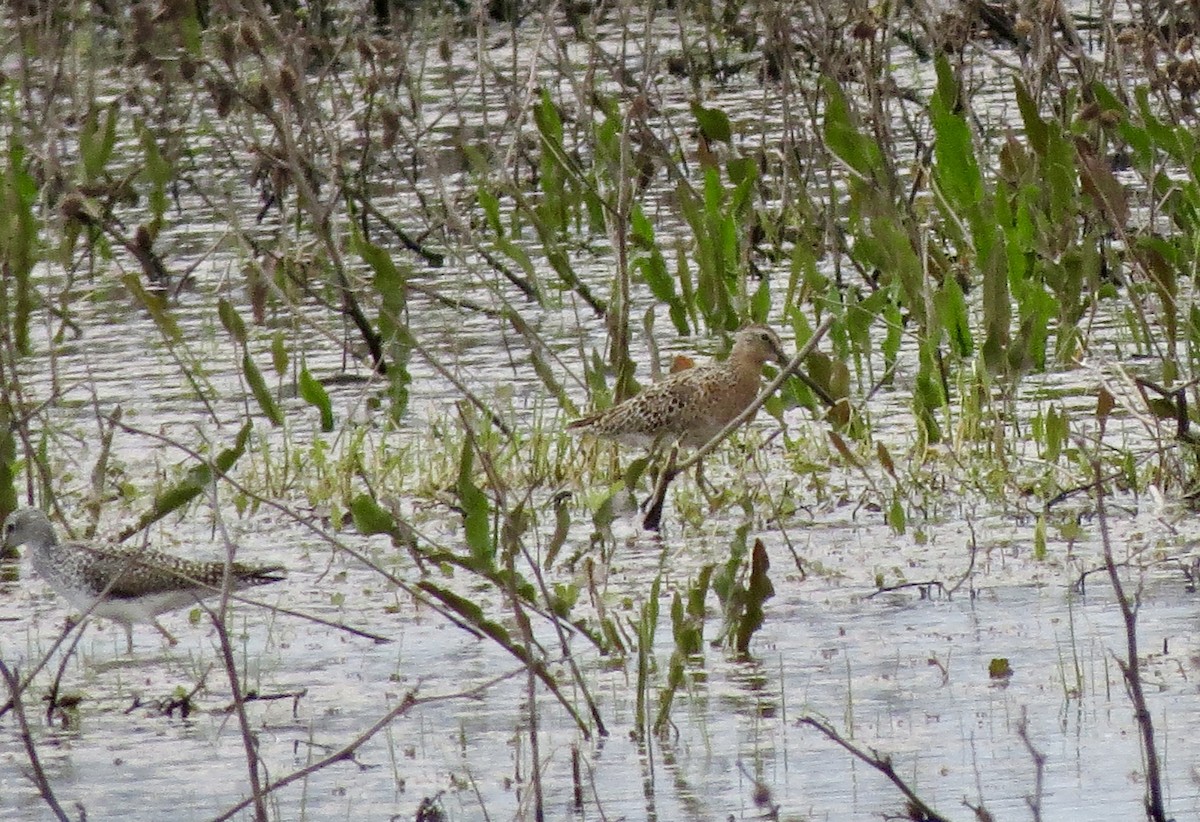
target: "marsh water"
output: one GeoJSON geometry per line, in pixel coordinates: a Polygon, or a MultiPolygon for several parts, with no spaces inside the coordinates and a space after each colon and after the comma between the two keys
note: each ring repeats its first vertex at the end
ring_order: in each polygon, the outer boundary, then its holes
{"type": "MultiPolygon", "coordinates": [[[[993,472],[1040,472],[1039,448],[1030,441],[1024,464],[966,468],[950,483],[928,467],[953,446],[918,447],[911,407],[913,376],[903,368],[868,400],[872,434],[896,460],[892,470],[839,459],[822,422],[801,407],[766,416],[705,463],[706,476],[719,487],[754,486],[745,504],[709,505],[690,477],[678,480],[661,533],[643,532],[636,508],[617,499],[613,520],[600,519],[589,503],[620,483],[616,467],[603,486],[571,468],[594,458],[589,448],[558,434],[569,415],[552,401],[508,320],[410,295],[409,329],[429,358],[413,357],[409,413],[396,425],[378,408],[383,382],[343,349],[344,326],[310,300],[299,323],[279,315],[254,328],[248,350],[268,363],[277,329],[329,392],[337,428],[323,433],[315,409],[295,395],[293,367],[271,382],[287,421],[277,428],[263,422],[243,381],[242,354],[215,318],[218,297],[247,302],[236,245],[202,199],[186,193],[156,243],[192,275],[170,304],[182,343],[164,341],[161,325],[119,285],[110,260],[76,280],[54,262],[38,266],[35,281],[45,300],[32,328],[33,354],[14,363],[38,439],[72,524],[82,526],[95,463],[104,453],[112,478],[101,506],[100,533],[118,533],[195,455],[229,446],[246,417],[257,418],[250,446],[234,474],[254,495],[221,484],[147,530],[154,548],[198,558],[221,559],[226,528],[241,561],[286,565],[287,581],[252,592],[262,607],[236,602],[228,622],[265,784],[284,778],[348,746],[411,695],[419,700],[345,758],[270,793],[267,808],[276,820],[411,819],[433,806],[451,820],[535,818],[531,769],[539,769],[549,819],[881,819],[901,814],[904,798],[881,774],[801,719],[818,718],[857,746],[889,760],[897,775],[948,818],[971,819],[977,806],[1008,819],[1130,820],[1145,814],[1144,752],[1120,665],[1127,653],[1125,624],[1106,576],[1095,500],[1079,493],[1050,509],[1032,480],[1028,497],[995,498],[993,472]],[[423,565],[385,536],[360,536],[328,487],[358,482],[385,464],[401,494],[380,496],[434,546],[462,545],[462,515],[437,485],[454,483],[458,453],[438,450],[447,430],[460,426],[461,383],[485,399],[522,438],[548,430],[563,479],[529,491],[535,554],[550,545],[558,491],[571,491],[569,530],[547,577],[595,597],[631,637],[657,578],[661,611],[649,656],[648,699],[657,707],[674,647],[669,603],[707,564],[726,562],[733,544],[763,541],[774,591],[747,657],[716,644],[722,617],[710,592],[703,653],[689,660],[664,734],[639,734],[635,654],[604,653],[575,633],[566,640],[604,722],[583,731],[512,655],[387,581],[379,568],[411,584],[430,575],[511,626],[502,592],[446,567],[423,565]],[[930,477],[929,488],[905,493],[906,525],[887,519],[886,503],[930,477]],[[373,456],[356,473],[331,466],[353,447],[373,456]],[[125,426],[103,444],[116,407],[125,426]],[[537,716],[537,762],[530,747],[531,716],[537,716]]],[[[131,655],[119,625],[94,620],[76,645],[53,647],[70,612],[21,558],[0,574],[0,658],[23,675],[50,655],[23,698],[41,768],[71,819],[212,820],[249,796],[246,754],[214,628],[201,609],[163,617],[181,643],[169,648],[151,627],[137,626],[131,655]],[[71,699],[47,718],[43,701],[69,646],[59,696],[71,699]]],[[[1139,654],[1169,808],[1177,820],[1200,816],[1200,667],[1192,558],[1200,522],[1178,496],[1114,491],[1105,521],[1130,594],[1137,598],[1139,654]]],[[[1120,357],[1107,351],[1085,364],[1025,376],[1011,409],[1018,435],[1054,409],[1093,431],[1098,383],[1120,386],[1120,357]]],[[[568,297],[533,315],[576,404],[587,407],[582,361],[604,343],[604,325],[568,297]]],[[[12,712],[0,717],[0,819],[50,819],[12,712]]],[[[480,285],[480,258],[467,249],[413,280],[486,303],[496,292],[480,285]]],[[[1132,453],[1152,454],[1165,436],[1123,394],[1104,435],[1132,453]]],[[[762,89],[748,80],[715,88],[708,102],[751,120],[763,109],[762,89]]],[[[662,354],[715,355],[719,341],[708,335],[675,337],[658,317],[662,354]]],[[[455,92],[455,65],[470,65],[476,40],[463,38],[431,92],[435,102],[455,92]]],[[[1120,352],[1124,333],[1116,307],[1094,322],[1094,338],[1120,352]]],[[[601,289],[614,260],[600,250],[576,268],[601,289]]],[[[463,130],[486,128],[484,115],[446,130],[448,153],[463,130]]],[[[562,654],[548,653],[548,665],[573,700],[562,654]]],[[[544,648],[557,648],[557,633],[544,620],[533,627],[544,648]]],[[[635,344],[641,381],[649,379],[645,340],[635,344]]],[[[229,201],[251,215],[259,205],[241,193],[229,201]]],[[[987,113],[1003,124],[1009,112],[1000,101],[987,113]]],[[[659,232],[680,231],[665,208],[659,232]]],[[[669,52],[673,29],[663,25],[660,49],[669,52]]],[[[929,80],[927,66],[914,65],[913,81],[929,80]]],[[[683,90],[666,100],[686,112],[683,90]]],[[[418,202],[396,194],[396,212],[418,202]]],[[[499,26],[481,42],[511,36],[499,26]]]]}
{"type": "MultiPolygon", "coordinates": [[[[1041,808],[1048,819],[1130,819],[1141,813],[1141,752],[1115,654],[1123,652],[1123,623],[1108,591],[1080,596],[1053,582],[1018,584],[979,572],[974,595],[927,599],[909,593],[870,597],[871,585],[847,570],[903,554],[883,528],[843,525],[804,535],[801,554],[847,574],[837,582],[789,574],[782,545],[772,545],[776,594],[750,661],[736,661],[713,649],[691,671],[666,739],[634,742],[630,670],[581,653],[611,736],[586,742],[550,700],[539,714],[547,806],[554,817],[692,819],[759,818],[754,779],[762,783],[790,819],[878,818],[897,807],[888,783],[796,719],[814,714],[853,732],[855,742],[886,754],[923,797],[956,818],[964,801],[984,805],[1000,818],[1025,818],[1036,771],[1018,728],[1046,758],[1041,808]],[[570,763],[577,749],[584,763],[584,810],[574,811],[570,763]],[[1007,657],[1014,673],[1003,681],[989,677],[989,663],[1007,657]]],[[[247,684],[263,697],[285,698],[248,704],[266,770],[273,777],[302,767],[344,745],[413,688],[421,697],[454,694],[517,667],[496,647],[397,601],[369,575],[329,558],[283,524],[261,516],[238,532],[242,555],[288,562],[292,578],[263,599],[318,615],[336,616],[394,638],[383,645],[242,608],[233,619],[247,684]]],[[[42,762],[64,804],[78,800],[91,818],[208,819],[246,796],[244,763],[209,625],[169,623],[183,641],[168,652],[155,632],[140,630],[133,658],[123,657],[124,635],[115,625],[87,634],[65,674],[65,686],[84,697],[65,728],[37,723],[42,762]],[[160,704],[207,673],[208,683],[188,718],[164,713],[160,704]]],[[[278,818],[409,818],[425,796],[439,796],[450,818],[521,818],[529,812],[521,774],[530,761],[523,734],[525,688],[518,676],[472,697],[418,706],[345,761],[272,796],[278,818]]],[[[1141,599],[1140,636],[1171,805],[1183,818],[1199,810],[1192,739],[1197,731],[1193,597],[1174,579],[1148,582],[1141,599]]],[[[66,614],[60,603],[26,577],[6,587],[6,609],[20,619],[6,630],[5,659],[36,659],[66,614]]],[[[626,544],[615,562],[640,591],[639,564],[654,568],[665,550],[682,574],[703,556],[703,546],[673,542],[626,544]]],[[[3,795],[8,818],[43,819],[45,808],[25,777],[14,733],[6,744],[3,795]]],[[[988,564],[1028,565],[1027,546],[1016,539],[988,564]]],[[[961,548],[964,535],[949,527],[932,541],[961,548]]],[[[938,553],[930,551],[913,568],[932,566],[938,553]]],[[[662,636],[659,654],[669,654],[670,637],[662,636]]]]}

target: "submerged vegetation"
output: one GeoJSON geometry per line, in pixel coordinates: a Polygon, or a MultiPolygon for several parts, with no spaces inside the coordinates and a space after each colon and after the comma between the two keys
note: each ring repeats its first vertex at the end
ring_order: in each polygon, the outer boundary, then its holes
{"type": "MultiPolygon", "coordinates": [[[[707,640],[749,663],[781,569],[834,576],[836,569],[798,557],[795,534],[845,508],[918,540],[932,524],[983,511],[1026,521],[1031,562],[1071,549],[1108,497],[1185,496],[1197,483],[1194,367],[1200,356],[1200,308],[1194,285],[1200,241],[1200,175],[1194,9],[1075,15],[1060,4],[1039,4],[1033,17],[978,3],[936,12],[919,4],[463,4],[147,1],[8,4],[0,98],[0,518],[28,500],[88,529],[123,522],[121,542],[182,517],[273,515],[370,571],[381,585],[505,651],[525,676],[531,817],[542,818],[538,694],[549,694],[584,742],[615,730],[596,692],[595,655],[623,664],[637,703],[630,732],[640,744],[669,739],[678,699],[703,682],[707,640]],[[633,592],[606,587],[623,547],[641,538],[631,512],[675,463],[571,438],[568,420],[622,400],[668,368],[667,353],[717,354],[746,322],[769,323],[794,349],[815,348],[764,407],[772,422],[745,428],[704,462],[711,488],[686,476],[671,489],[658,561],[633,592]],[[672,569],[685,541],[717,533],[722,549],[672,569]]],[[[1105,530],[1103,566],[1125,608],[1128,654],[1119,664],[1140,713],[1134,596],[1119,587],[1147,558],[1115,558],[1105,530]]],[[[894,781],[913,819],[941,818],[890,763],[820,716],[804,721],[894,781]]],[[[1141,720],[1149,819],[1165,819],[1149,716],[1141,720]]],[[[262,781],[253,742],[245,743],[253,815],[272,818],[267,798],[293,780],[262,781]]],[[[38,663],[14,675],[5,650],[0,668],[22,725],[38,663]]],[[[885,557],[867,574],[879,590],[914,584],[900,562],[885,557]]],[[[922,592],[975,590],[975,535],[963,577],[920,582],[922,592]]],[[[413,692],[371,727],[374,734],[426,699],[413,692]]],[[[767,819],[781,816],[758,773],[754,799],[767,819]]],[[[418,818],[441,819],[438,797],[425,797],[418,818]]],[[[227,652],[230,685],[240,709],[239,667],[227,652]]],[[[315,766],[351,759],[366,736],[315,766]]],[[[45,779],[38,789],[62,816],[45,779]]]]}

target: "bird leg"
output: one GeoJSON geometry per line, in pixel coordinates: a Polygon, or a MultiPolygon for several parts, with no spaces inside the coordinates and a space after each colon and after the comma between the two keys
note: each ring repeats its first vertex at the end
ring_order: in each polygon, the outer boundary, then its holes
{"type": "Polygon", "coordinates": [[[151,623],[167,640],[172,647],[178,644],[178,640],[154,618],[151,623]]]}
{"type": "Polygon", "coordinates": [[[653,495],[646,500],[647,509],[643,522],[643,529],[657,531],[660,525],[667,491],[670,483],[678,473],[676,466],[680,444],[676,443],[671,450],[667,463],[659,474],[653,495]]]}
{"type": "Polygon", "coordinates": [[[695,474],[697,485],[709,504],[712,505],[720,498],[721,491],[705,478],[703,470],[703,458],[697,461],[695,474]]]}

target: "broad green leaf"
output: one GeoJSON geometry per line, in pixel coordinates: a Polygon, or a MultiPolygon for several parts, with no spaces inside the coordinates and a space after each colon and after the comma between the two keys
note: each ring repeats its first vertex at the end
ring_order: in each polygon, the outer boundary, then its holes
{"type": "Polygon", "coordinates": [[[954,351],[961,357],[966,358],[972,355],[974,344],[966,301],[958,282],[954,276],[947,276],[942,286],[935,295],[935,303],[939,316],[940,324],[945,328],[954,351]]]}
{"type": "Polygon", "coordinates": [[[218,316],[223,326],[235,341],[243,345],[247,343],[247,332],[244,322],[228,298],[222,297],[218,301],[218,316]]]}
{"type": "Polygon", "coordinates": [[[765,601],[774,596],[775,591],[768,575],[770,565],[767,551],[761,539],[756,539],[752,551],[750,573],[745,592],[744,607],[736,634],[735,648],[738,653],[743,655],[748,654],[750,641],[753,635],[765,622],[765,601]]]}
{"type": "Polygon", "coordinates": [[[487,497],[472,481],[473,465],[473,447],[468,437],[463,442],[460,458],[459,471],[456,488],[462,510],[465,540],[472,556],[490,568],[494,562],[495,547],[491,538],[490,519],[490,506],[487,497]]]}
{"type": "MultiPolygon", "coordinates": [[[[758,176],[758,167],[754,158],[749,157],[733,158],[726,165],[726,172],[731,182],[737,186],[744,199],[752,187],[758,176]]],[[[744,204],[738,203],[739,208],[744,204]]]]}
{"type": "Polygon", "coordinates": [[[383,534],[392,535],[396,530],[396,524],[390,512],[385,509],[371,496],[365,493],[360,493],[351,500],[350,511],[356,530],[364,536],[383,534]]]}
{"type": "Polygon", "coordinates": [[[948,61],[942,55],[937,62],[938,86],[930,104],[930,110],[935,131],[935,175],[940,189],[949,202],[951,208],[964,214],[977,212],[983,200],[983,179],[975,157],[970,129],[964,113],[960,111],[958,83],[954,80],[948,61]]]}
{"type": "Polygon", "coordinates": [[[556,106],[551,98],[547,89],[543,87],[539,99],[533,106],[533,114],[535,122],[543,138],[550,141],[561,145],[563,138],[563,130],[561,117],[556,106]]]}
{"type": "Polygon", "coordinates": [[[1048,127],[1041,117],[1037,105],[1025,85],[1017,78],[1014,82],[1015,95],[1023,121],[1026,138],[1031,148],[1039,155],[1044,155],[1047,141],[1048,127]]]}
{"type": "Polygon", "coordinates": [[[277,330],[273,336],[272,341],[271,352],[273,369],[278,376],[284,375],[288,369],[289,357],[285,343],[284,335],[282,330],[277,330]]]}
{"type": "Polygon", "coordinates": [[[0,257],[5,263],[4,275],[14,283],[15,298],[11,316],[9,333],[16,351],[21,354],[30,354],[29,322],[34,306],[34,291],[31,274],[35,260],[41,256],[39,235],[40,223],[34,210],[40,196],[39,186],[27,170],[26,153],[16,129],[10,129],[6,157],[7,165],[0,180],[0,214],[6,215],[0,222],[0,257]]]}
{"type": "Polygon", "coordinates": [[[283,416],[262,375],[247,350],[243,356],[242,365],[244,375],[259,406],[266,417],[276,426],[283,425],[283,416]]]}
{"type": "Polygon", "coordinates": [[[173,13],[178,14],[182,10],[182,16],[176,18],[176,24],[180,35],[179,39],[187,50],[193,57],[200,58],[202,54],[202,44],[203,28],[197,12],[198,3],[181,4],[182,9],[178,10],[173,9],[173,13]]]}
{"type": "MultiPolygon", "coordinates": [[[[209,463],[203,462],[192,466],[181,480],[156,495],[150,509],[140,517],[137,524],[126,529],[118,537],[118,542],[124,540],[185,505],[206,489],[212,480],[212,469],[209,463]]],[[[252,430],[252,423],[246,422],[240,430],[233,446],[222,450],[213,462],[219,475],[227,473],[244,453],[252,430]]]]}
{"type": "Polygon", "coordinates": [[[718,109],[705,107],[696,102],[691,102],[691,110],[704,137],[709,140],[730,144],[732,140],[732,131],[729,118],[722,110],[718,109]]]}
{"type": "MultiPolygon", "coordinates": [[[[553,563],[562,547],[565,543],[570,531],[571,520],[570,507],[567,503],[568,494],[561,494],[554,500],[555,528],[547,547],[542,565],[544,569],[548,570],[553,567],[553,563]]],[[[4,421],[0,416],[0,422],[4,421]]]]}
{"type": "Polygon", "coordinates": [[[499,200],[491,191],[480,185],[476,191],[476,201],[482,209],[488,225],[495,237],[500,238],[505,236],[505,231],[501,220],[499,200]]]}
{"type": "Polygon", "coordinates": [[[836,156],[864,177],[873,180],[882,168],[882,156],[878,145],[871,137],[861,134],[852,120],[848,104],[837,82],[828,78],[825,85],[827,101],[824,116],[824,136],[826,144],[836,156]]]}
{"type": "Polygon", "coordinates": [[[894,534],[903,535],[906,531],[907,519],[905,509],[899,497],[893,499],[887,515],[887,521],[894,534]]]}
{"type": "Polygon", "coordinates": [[[115,141],[119,106],[115,100],[101,110],[94,105],[89,109],[79,133],[80,150],[86,181],[94,181],[103,177],[108,163],[111,158],[115,141]]]}
{"type": "Polygon", "coordinates": [[[300,397],[306,402],[320,410],[321,431],[329,432],[334,429],[334,417],[330,399],[323,385],[311,375],[306,367],[302,367],[299,376],[298,388],[300,397]]]}
{"type": "Polygon", "coordinates": [[[352,240],[355,248],[374,273],[374,286],[380,296],[379,333],[387,352],[386,372],[388,380],[389,416],[397,421],[406,413],[409,395],[408,386],[411,381],[408,366],[411,349],[411,338],[407,323],[407,279],[386,250],[366,240],[356,229],[352,234],[352,240]]]}
{"type": "Polygon", "coordinates": [[[153,227],[156,231],[162,224],[168,205],[167,191],[172,179],[173,167],[163,156],[154,133],[143,121],[138,124],[144,158],[142,174],[150,183],[150,187],[147,204],[150,212],[153,216],[153,227]]]}

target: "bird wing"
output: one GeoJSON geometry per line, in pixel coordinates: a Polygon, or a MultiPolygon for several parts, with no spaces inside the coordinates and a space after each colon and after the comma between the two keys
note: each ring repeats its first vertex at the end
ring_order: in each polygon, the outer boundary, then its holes
{"type": "Polygon", "coordinates": [[[671,374],[666,378],[647,387],[630,401],[639,404],[643,413],[638,416],[638,430],[650,433],[679,430],[680,426],[685,426],[700,404],[702,397],[695,368],[671,374]]]}
{"type": "MultiPolygon", "coordinates": [[[[156,551],[107,551],[84,545],[75,545],[77,549],[84,551],[89,555],[87,562],[83,563],[83,574],[89,588],[108,591],[109,598],[122,599],[178,591],[181,584],[199,587],[208,586],[215,594],[222,586],[225,566],[221,562],[199,563],[156,551]]],[[[280,581],[285,578],[285,569],[280,565],[253,567],[234,562],[230,568],[234,589],[280,581]]]]}
{"type": "Polygon", "coordinates": [[[82,564],[82,572],[88,588],[97,591],[107,590],[109,599],[129,599],[152,594],[178,591],[180,583],[191,580],[188,576],[177,571],[178,559],[152,552],[103,551],[87,546],[80,546],[90,554],[88,561],[82,564]]]}

